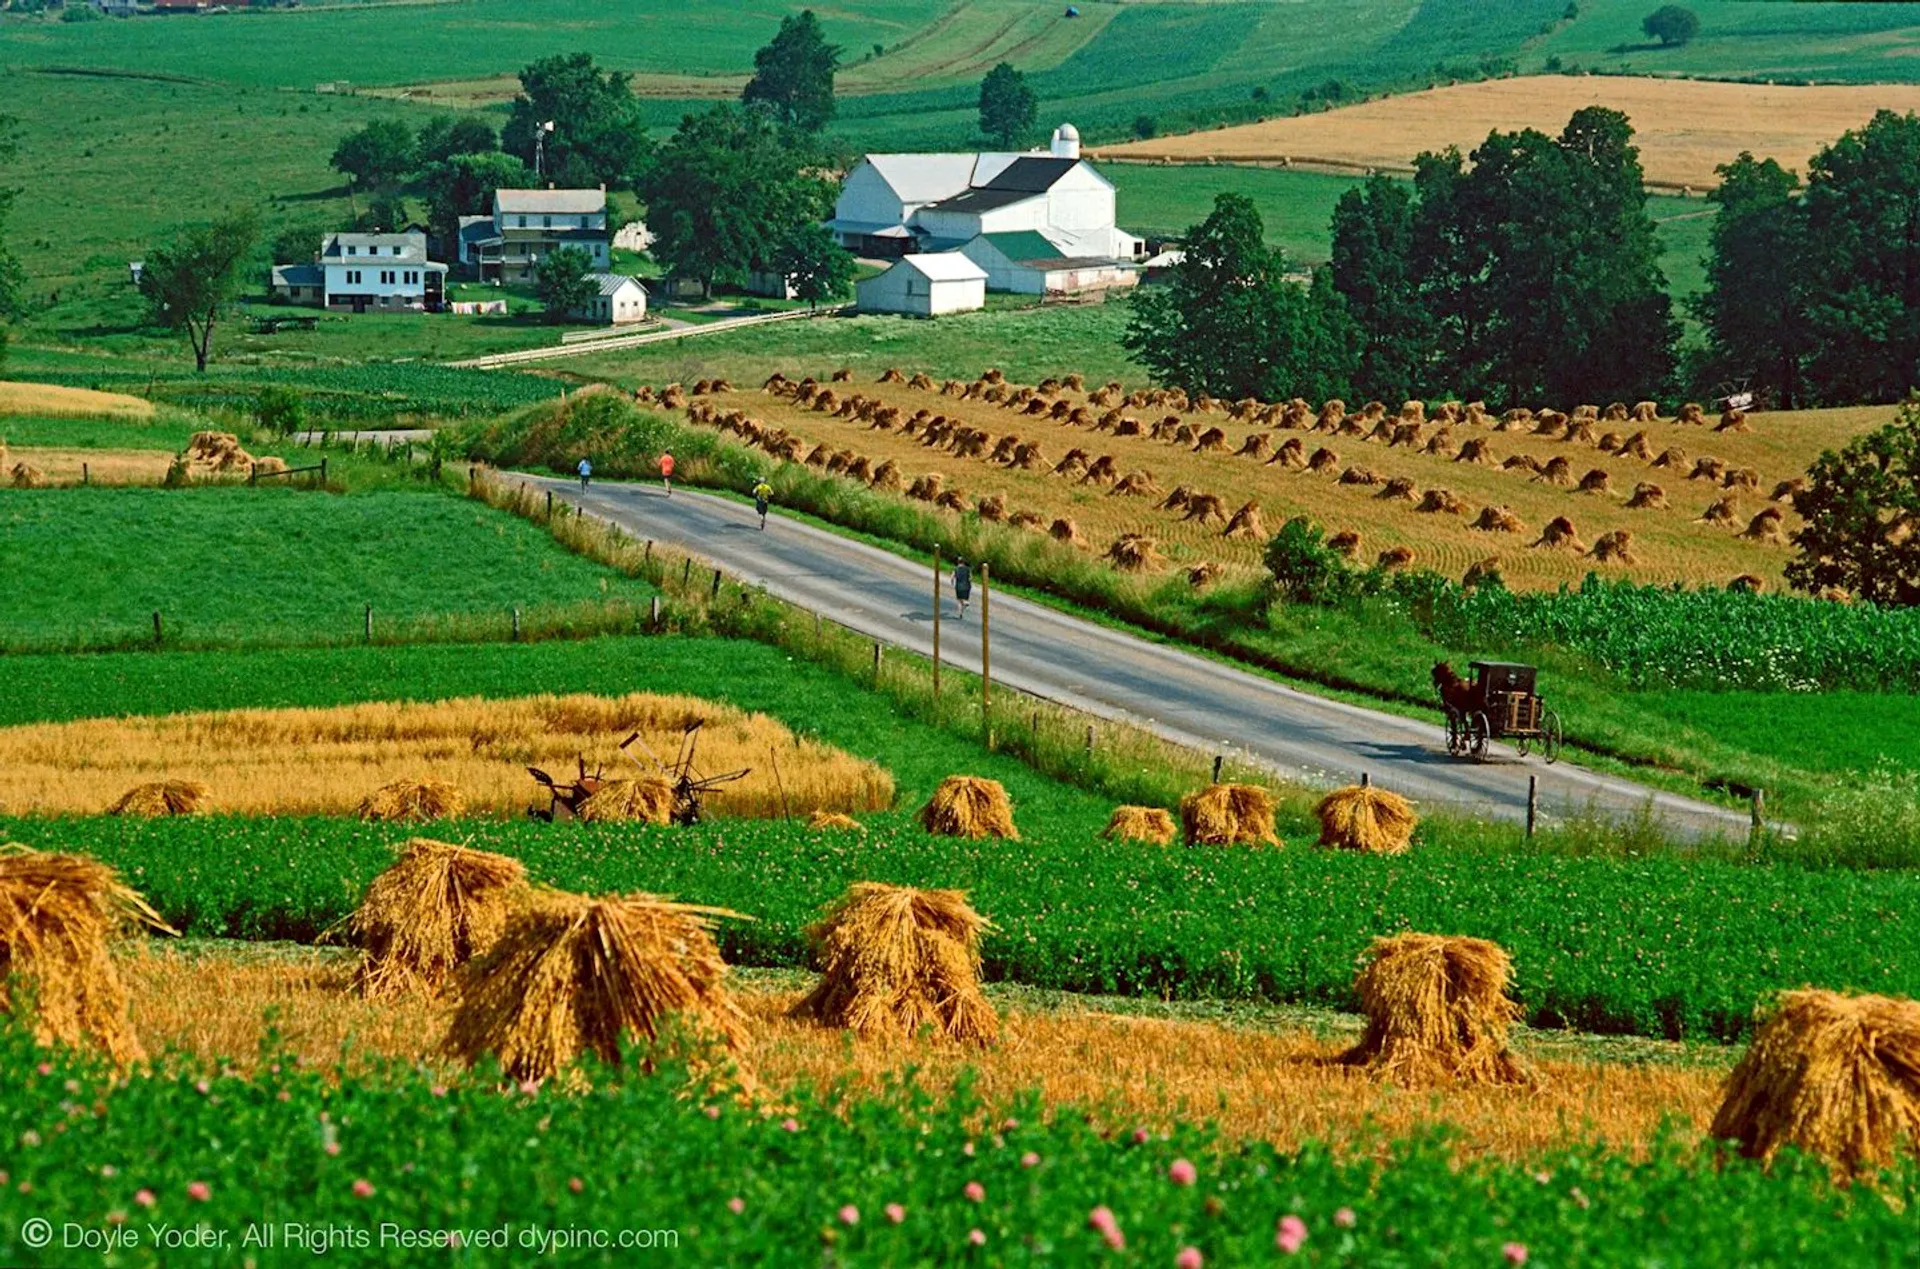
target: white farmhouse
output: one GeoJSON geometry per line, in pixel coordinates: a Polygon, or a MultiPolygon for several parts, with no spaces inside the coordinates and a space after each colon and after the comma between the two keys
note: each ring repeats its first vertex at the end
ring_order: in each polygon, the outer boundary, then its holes
{"type": "Polygon", "coordinates": [[[926,317],[977,310],[984,307],[987,273],[958,251],[907,255],[879,275],[856,282],[856,308],[862,312],[896,313],[926,317]]]}
{"type": "Polygon", "coordinates": [[[1117,228],[1115,187],[1081,156],[1078,132],[1069,123],[1056,130],[1049,152],[1003,153],[867,154],[845,178],[830,227],[844,246],[863,256],[892,257],[914,252],[952,250],[983,234],[1038,232],[1047,238],[1060,258],[1132,261],[1144,252],[1144,241],[1117,228]]]}
{"type": "Polygon", "coordinates": [[[426,235],[418,230],[395,233],[337,233],[326,237],[314,263],[278,266],[272,271],[271,289],[275,297],[298,303],[361,313],[372,311],[437,311],[444,305],[446,264],[428,260],[426,235]]]}
{"type": "Polygon", "coordinates": [[[570,311],[569,316],[586,321],[594,321],[610,325],[622,325],[644,321],[647,314],[647,291],[635,278],[627,275],[607,273],[587,274],[598,290],[585,306],[570,311]]]}
{"type": "Polygon", "coordinates": [[[1105,291],[1132,287],[1140,281],[1140,271],[1133,263],[1100,257],[1077,257],[1068,254],[1049,237],[1038,231],[979,234],[963,246],[960,251],[986,272],[988,290],[1046,296],[1091,295],[1105,291]]]}
{"type": "Polygon", "coordinates": [[[460,217],[458,259],[475,277],[511,282],[531,282],[540,259],[561,246],[574,246],[588,253],[591,269],[605,271],[611,263],[606,190],[601,189],[500,189],[495,193],[492,215],[460,217]]]}

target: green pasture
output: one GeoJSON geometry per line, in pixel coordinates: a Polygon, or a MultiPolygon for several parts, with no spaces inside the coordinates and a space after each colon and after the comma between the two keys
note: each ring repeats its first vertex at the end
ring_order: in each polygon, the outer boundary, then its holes
{"type": "Polygon", "coordinates": [[[0,645],[8,649],[122,646],[152,641],[151,613],[162,611],[165,639],[188,644],[344,642],[364,638],[365,606],[374,608],[377,638],[444,621],[505,627],[517,606],[532,619],[571,607],[644,599],[648,588],[564,551],[537,527],[454,496],[382,490],[354,496],[242,486],[179,489],[123,488],[35,491],[0,490],[0,551],[16,593],[36,598],[0,611],[0,645]]]}
{"type": "Polygon", "coordinates": [[[1580,0],[1581,17],[1531,45],[1523,69],[1538,70],[1546,57],[1555,56],[1582,68],[1650,75],[1680,75],[1706,78],[1864,83],[1877,82],[1914,83],[1920,44],[1920,4],[1864,2],[1856,0],[1685,0],[1699,19],[1699,32],[1685,47],[1662,48],[1642,34],[1640,21],[1657,6],[1641,0],[1580,0]]]}

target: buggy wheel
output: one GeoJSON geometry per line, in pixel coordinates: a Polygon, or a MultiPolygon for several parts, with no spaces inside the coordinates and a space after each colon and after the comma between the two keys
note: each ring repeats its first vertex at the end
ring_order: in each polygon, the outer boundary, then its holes
{"type": "Polygon", "coordinates": [[[1542,753],[1547,763],[1555,763],[1560,758],[1563,737],[1560,719],[1556,712],[1546,709],[1542,714],[1541,723],[1542,736],[1541,747],[1542,753]]]}
{"type": "Polygon", "coordinates": [[[1516,751],[1520,757],[1524,758],[1529,755],[1533,742],[1533,737],[1523,735],[1516,739],[1515,746],[1516,751]]]}
{"type": "Polygon", "coordinates": [[[1455,757],[1465,756],[1469,747],[1469,736],[1465,717],[1456,711],[1448,710],[1446,722],[1446,743],[1449,754],[1455,757]]]}
{"type": "Polygon", "coordinates": [[[1469,742],[1471,753],[1475,758],[1484,759],[1487,753],[1491,736],[1491,726],[1486,714],[1477,712],[1469,719],[1469,742]]]}

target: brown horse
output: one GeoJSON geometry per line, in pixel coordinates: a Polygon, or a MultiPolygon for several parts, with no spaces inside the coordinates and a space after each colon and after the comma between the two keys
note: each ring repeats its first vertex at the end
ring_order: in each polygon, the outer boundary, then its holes
{"type": "Polygon", "coordinates": [[[1474,685],[1461,678],[1446,661],[1435,662],[1431,672],[1431,679],[1448,710],[1462,714],[1469,713],[1480,707],[1474,685]]]}

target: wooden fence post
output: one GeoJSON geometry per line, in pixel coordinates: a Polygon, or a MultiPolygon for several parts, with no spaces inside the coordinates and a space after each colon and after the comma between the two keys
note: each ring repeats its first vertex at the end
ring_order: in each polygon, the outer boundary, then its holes
{"type": "Polygon", "coordinates": [[[550,489],[546,491],[545,502],[546,517],[550,521],[553,515],[553,508],[554,502],[553,495],[553,491],[550,489]]]}
{"type": "Polygon", "coordinates": [[[717,599],[722,579],[722,574],[720,569],[716,568],[713,573],[712,584],[710,592],[710,599],[717,599]]]}
{"type": "Polygon", "coordinates": [[[1216,784],[1220,783],[1223,763],[1223,755],[1217,754],[1213,758],[1212,767],[1211,782],[1216,784]]]}
{"type": "Polygon", "coordinates": [[[1529,839],[1535,834],[1537,823],[1538,801],[1538,779],[1537,775],[1530,774],[1528,778],[1528,788],[1526,810],[1526,835],[1529,839]]]}
{"type": "Polygon", "coordinates": [[[521,614],[519,607],[513,607],[511,611],[512,638],[513,642],[520,642],[522,633],[521,614]]]}
{"type": "Polygon", "coordinates": [[[1368,789],[1371,785],[1371,781],[1370,772],[1362,771],[1360,779],[1360,787],[1368,789]]]}
{"type": "MultiPolygon", "coordinates": [[[[90,464],[87,462],[83,462],[83,485],[90,485],[90,464]]],[[[252,478],[250,471],[250,483],[252,478]]]]}
{"type": "Polygon", "coordinates": [[[873,682],[877,685],[882,663],[882,643],[876,639],[873,644],[872,653],[872,670],[873,682]]]}
{"type": "Polygon", "coordinates": [[[373,614],[373,607],[372,603],[366,603],[364,613],[364,641],[370,644],[372,640],[374,623],[373,614]]]}
{"type": "Polygon", "coordinates": [[[1095,728],[1093,724],[1089,723],[1086,728],[1085,739],[1085,749],[1089,759],[1094,752],[1095,742],[1095,728]]]}
{"type": "Polygon", "coordinates": [[[163,639],[162,616],[160,610],[154,610],[152,614],[152,621],[154,642],[156,646],[160,645],[163,639]]]}
{"type": "Polygon", "coordinates": [[[690,582],[691,556],[684,561],[683,568],[683,584],[690,582]]]}
{"type": "Polygon", "coordinates": [[[1756,835],[1761,832],[1764,827],[1765,802],[1763,789],[1757,787],[1752,790],[1750,811],[1751,827],[1751,833],[1756,835]]]}
{"type": "Polygon", "coordinates": [[[661,616],[661,597],[656,593],[651,599],[649,621],[650,628],[656,631],[660,628],[661,616]]]}
{"type": "Polygon", "coordinates": [[[320,486],[323,490],[326,488],[328,480],[328,459],[323,455],[319,465],[319,474],[320,486]]]}

